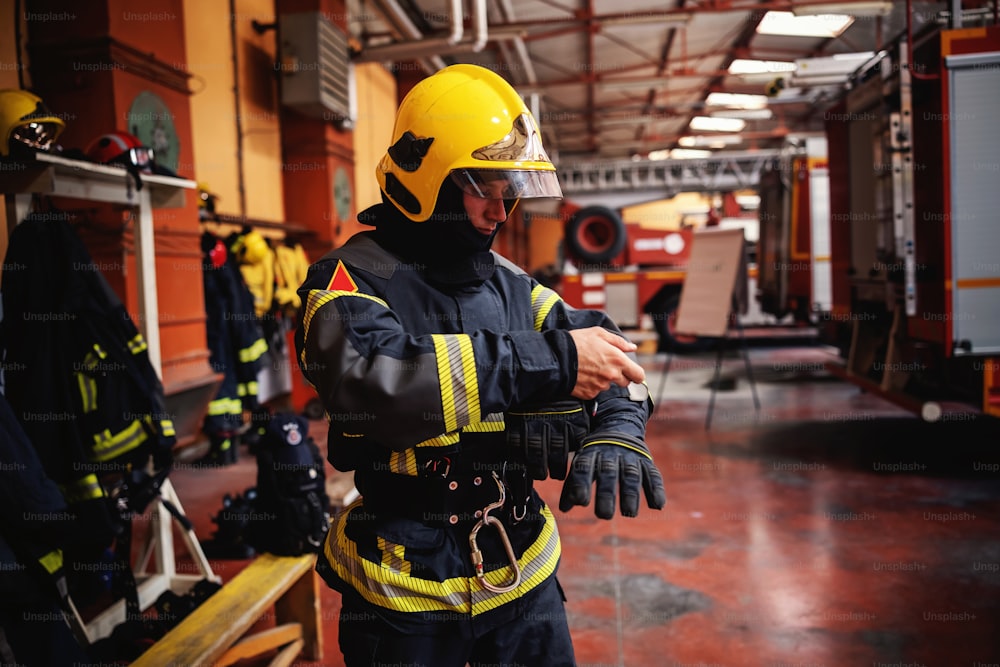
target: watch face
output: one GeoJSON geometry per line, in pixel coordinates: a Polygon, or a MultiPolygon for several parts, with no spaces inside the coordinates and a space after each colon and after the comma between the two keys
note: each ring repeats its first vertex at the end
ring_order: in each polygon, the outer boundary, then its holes
{"type": "Polygon", "coordinates": [[[648,399],[649,395],[648,386],[642,382],[642,384],[633,382],[628,385],[629,398],[633,401],[642,402],[648,399]]]}

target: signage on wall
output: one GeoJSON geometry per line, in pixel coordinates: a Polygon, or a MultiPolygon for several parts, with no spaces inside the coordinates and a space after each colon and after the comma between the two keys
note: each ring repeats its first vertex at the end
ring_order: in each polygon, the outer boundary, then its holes
{"type": "Polygon", "coordinates": [[[339,221],[347,220],[350,215],[352,200],[352,195],[350,179],[344,167],[338,166],[335,171],[334,178],[334,202],[337,215],[339,221]]]}
{"type": "Polygon", "coordinates": [[[129,130],[143,145],[153,149],[156,163],[176,173],[179,161],[179,140],[175,129],[172,112],[162,98],[149,91],[143,91],[134,98],[128,112],[127,122],[129,130]]]}

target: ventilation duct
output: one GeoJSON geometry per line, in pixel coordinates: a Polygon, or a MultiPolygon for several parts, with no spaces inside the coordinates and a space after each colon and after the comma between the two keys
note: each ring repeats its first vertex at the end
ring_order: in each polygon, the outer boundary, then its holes
{"type": "Polygon", "coordinates": [[[347,128],[353,124],[354,79],[346,35],[319,12],[301,12],[281,15],[279,19],[279,59],[281,75],[281,103],[307,116],[339,123],[347,128]]]}

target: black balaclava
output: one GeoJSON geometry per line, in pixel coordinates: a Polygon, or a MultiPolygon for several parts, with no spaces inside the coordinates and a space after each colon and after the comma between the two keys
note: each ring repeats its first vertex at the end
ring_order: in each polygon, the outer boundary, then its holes
{"type": "Polygon", "coordinates": [[[501,225],[488,237],[477,231],[468,217],[464,207],[462,190],[446,177],[439,191],[436,207],[431,216],[424,222],[413,222],[402,213],[383,195],[383,202],[364,211],[357,217],[361,223],[375,225],[375,237],[379,244],[405,260],[419,266],[429,282],[443,288],[454,289],[479,286],[493,275],[495,264],[490,248],[501,225]]]}

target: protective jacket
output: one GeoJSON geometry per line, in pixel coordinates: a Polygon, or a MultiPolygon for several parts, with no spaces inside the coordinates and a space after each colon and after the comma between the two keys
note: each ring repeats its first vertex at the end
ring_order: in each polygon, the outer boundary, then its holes
{"type": "MultiPolygon", "coordinates": [[[[469,620],[481,633],[513,618],[521,608],[513,602],[531,595],[556,574],[561,544],[552,512],[529,484],[505,440],[504,412],[513,406],[568,398],[575,383],[576,351],[567,330],[598,325],[618,331],[603,312],[575,310],[512,263],[491,252],[480,253],[471,269],[479,279],[469,282],[439,281],[427,267],[388,251],[377,231],[360,233],[313,264],[300,292],[304,306],[303,324],[297,331],[297,348],[302,369],[322,399],[330,420],[328,458],[339,471],[353,470],[361,498],[335,518],[316,567],[328,584],[344,593],[367,601],[382,617],[405,632],[447,631],[447,620],[469,620]],[[505,484],[507,501],[491,515],[502,521],[522,573],[520,584],[508,593],[487,590],[475,576],[468,535],[486,507],[500,499],[500,484],[505,484]]],[[[619,430],[642,436],[649,405],[630,401],[625,390],[615,387],[600,396],[602,420],[622,421],[619,430]]],[[[510,581],[512,570],[498,532],[488,525],[478,534],[487,582],[499,587],[510,581]]]]}
{"type": "Polygon", "coordinates": [[[216,265],[210,257],[218,239],[208,232],[202,234],[203,265],[203,280],[205,297],[207,342],[212,369],[224,376],[220,386],[209,405],[202,429],[209,435],[228,436],[242,430],[244,410],[251,411],[257,407],[257,377],[267,345],[254,309],[253,298],[243,280],[239,265],[230,252],[216,265]]]}
{"type": "Polygon", "coordinates": [[[171,417],[166,413],[162,385],[149,359],[145,340],[68,221],[51,214],[31,215],[14,229],[5,261],[3,286],[6,395],[48,474],[59,486],[71,506],[104,498],[100,476],[134,466],[143,468],[151,455],[161,468],[169,468],[175,435],[171,417]]]}

